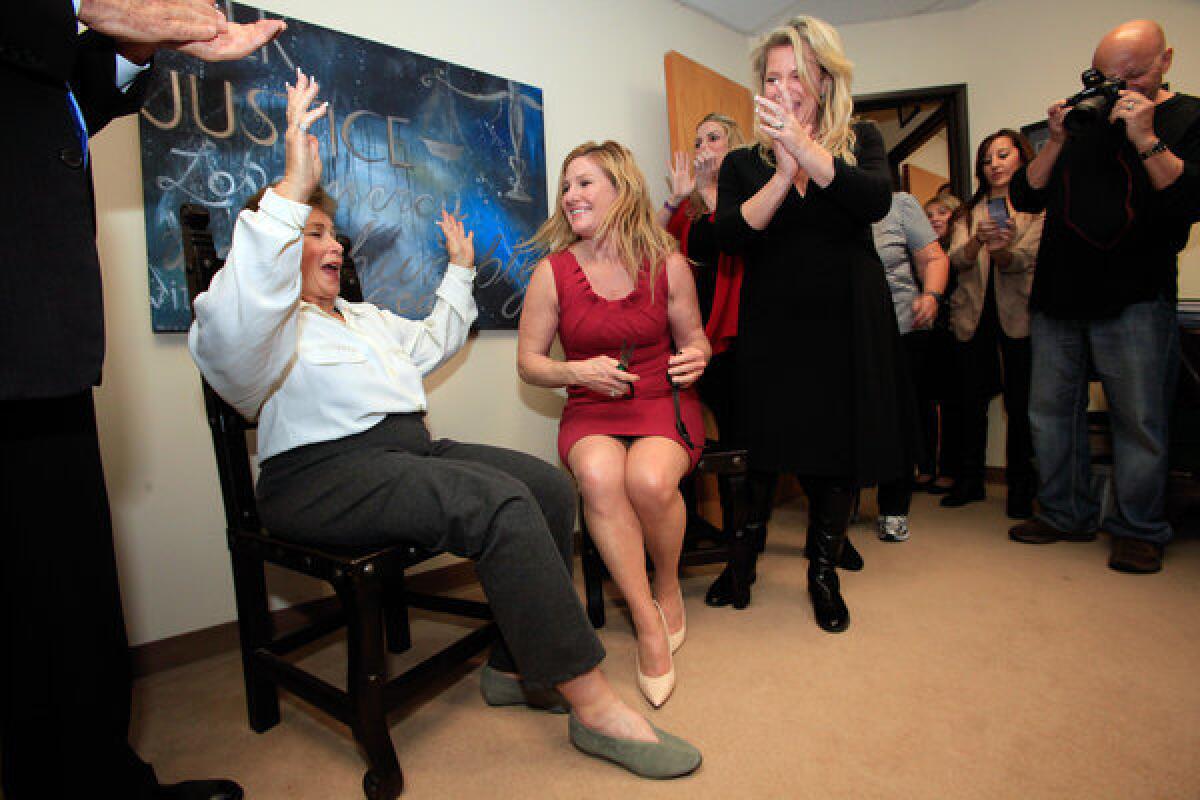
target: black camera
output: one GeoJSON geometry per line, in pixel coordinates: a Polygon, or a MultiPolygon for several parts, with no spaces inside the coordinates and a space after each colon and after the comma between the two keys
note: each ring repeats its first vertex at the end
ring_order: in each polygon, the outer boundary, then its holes
{"type": "Polygon", "coordinates": [[[1093,131],[1106,122],[1119,96],[1119,92],[1127,87],[1124,80],[1107,78],[1097,69],[1089,68],[1082,73],[1081,79],[1085,88],[1065,101],[1066,106],[1071,107],[1064,119],[1064,126],[1069,133],[1076,135],[1093,131]]]}

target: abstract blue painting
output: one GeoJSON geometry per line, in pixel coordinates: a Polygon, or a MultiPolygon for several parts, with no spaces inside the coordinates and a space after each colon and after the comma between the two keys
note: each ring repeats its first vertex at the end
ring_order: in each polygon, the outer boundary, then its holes
{"type": "MultiPolygon", "coordinates": [[[[249,195],[283,176],[284,88],[299,66],[319,81],[330,110],[310,130],[320,140],[324,165],[322,184],[340,203],[335,225],[353,242],[350,252],[360,276],[365,300],[413,319],[427,316],[446,266],[446,253],[435,223],[443,207],[465,214],[467,228],[475,232],[479,328],[516,328],[532,258],[515,247],[545,220],[547,205],[542,92],[538,88],[285,17],[289,27],[279,39],[243,61],[207,64],[172,51],[162,51],[139,123],[153,330],[182,332],[191,324],[177,214],[182,203],[200,203],[209,209],[214,240],[221,255],[227,250],[234,220],[249,195]]],[[[226,3],[227,16],[240,21],[259,19],[264,12],[240,4],[226,3]]]]}

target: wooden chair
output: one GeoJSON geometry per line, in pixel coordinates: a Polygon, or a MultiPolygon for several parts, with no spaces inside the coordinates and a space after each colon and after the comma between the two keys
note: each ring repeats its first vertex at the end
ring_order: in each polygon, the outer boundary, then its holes
{"type": "MultiPolygon", "coordinates": [[[[278,688],[286,688],[349,726],[365,754],[368,767],[362,785],[369,800],[394,799],[403,789],[403,777],[389,734],[387,715],[434,679],[483,650],[496,638],[497,630],[487,603],[408,591],[403,581],[406,569],[436,555],[403,545],[363,548],[317,547],[291,543],[265,532],[258,518],[246,434],[252,427],[203,381],[203,391],[224,504],[239,623],[249,725],[261,734],[280,722],[278,688]],[[266,562],[328,582],[341,603],[337,612],[285,633],[275,631],[269,610],[265,576],[266,562]],[[489,621],[403,673],[388,680],[387,652],[401,653],[412,647],[407,610],[411,607],[489,621]],[[347,690],[343,690],[298,667],[284,656],[345,626],[347,653],[347,690]]],[[[209,216],[204,207],[188,204],[180,212],[190,297],[194,300],[220,266],[208,228],[209,216]]]]}
{"type": "MultiPolygon", "coordinates": [[[[747,574],[755,545],[747,537],[746,524],[748,507],[747,494],[747,451],[718,449],[710,439],[693,473],[685,478],[681,487],[686,501],[694,497],[694,476],[700,474],[714,474],[722,485],[721,495],[724,503],[722,529],[717,529],[696,513],[694,502],[686,502],[688,516],[680,567],[725,562],[732,566],[734,608],[746,608],[750,595],[747,574]]],[[[606,621],[602,583],[609,573],[589,533],[584,515],[579,513],[582,538],[581,558],[584,575],[587,614],[595,628],[602,628],[606,621]]]]}

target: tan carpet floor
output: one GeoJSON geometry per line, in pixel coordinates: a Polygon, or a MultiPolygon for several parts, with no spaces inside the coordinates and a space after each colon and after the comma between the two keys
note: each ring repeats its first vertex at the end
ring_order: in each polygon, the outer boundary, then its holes
{"type": "MultiPolygon", "coordinates": [[[[888,545],[875,538],[871,507],[851,534],[867,561],[864,572],[842,576],[853,622],[848,633],[829,636],[815,626],[805,590],[802,508],[794,503],[777,511],[751,606],[743,611],[707,608],[701,599],[715,568],[692,569],[684,579],[690,638],[677,656],[678,688],[663,710],[651,711],[637,694],[629,623],[610,596],[606,670],[622,694],[660,726],[694,741],[704,752],[704,765],[688,779],[648,782],[576,752],[567,740],[565,718],[525,710],[487,708],[478,695],[478,670],[468,667],[392,717],[392,736],[406,779],[405,798],[1194,798],[1200,797],[1200,538],[1182,536],[1171,548],[1162,574],[1130,577],[1105,568],[1109,541],[1036,547],[1009,543],[1001,490],[990,486],[991,500],[962,509],[942,510],[925,494],[915,498],[910,542],[888,545]]],[[[281,725],[260,736],[246,726],[239,656],[229,653],[141,679],[135,689],[134,743],[165,780],[222,774],[239,780],[252,800],[360,798],[364,765],[347,729],[299,700],[283,694],[281,725]]],[[[306,655],[306,662],[336,677],[342,657],[335,641],[306,655]]],[[[414,623],[416,651],[447,632],[431,618],[414,623]]]]}

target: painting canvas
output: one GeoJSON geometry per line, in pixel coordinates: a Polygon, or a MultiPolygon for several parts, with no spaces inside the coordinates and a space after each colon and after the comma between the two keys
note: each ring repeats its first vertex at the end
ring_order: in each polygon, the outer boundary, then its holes
{"type": "MultiPolygon", "coordinates": [[[[412,319],[427,316],[446,266],[446,251],[434,223],[443,207],[465,215],[467,228],[475,232],[479,328],[515,328],[533,258],[516,246],[544,221],[547,209],[542,92],[535,87],[285,17],[289,27],[279,39],[243,61],[207,64],[171,51],[162,52],[139,124],[153,330],[182,332],[191,324],[177,214],[182,203],[200,203],[209,209],[218,253],[226,253],[234,221],[248,196],[282,176],[284,164],[285,85],[300,67],[321,82],[320,100],[329,100],[329,110],[310,130],[321,142],[324,188],[340,202],[335,224],[349,239],[366,300],[412,319]]],[[[264,16],[259,10],[230,2],[225,7],[230,17],[245,22],[264,16]]]]}

